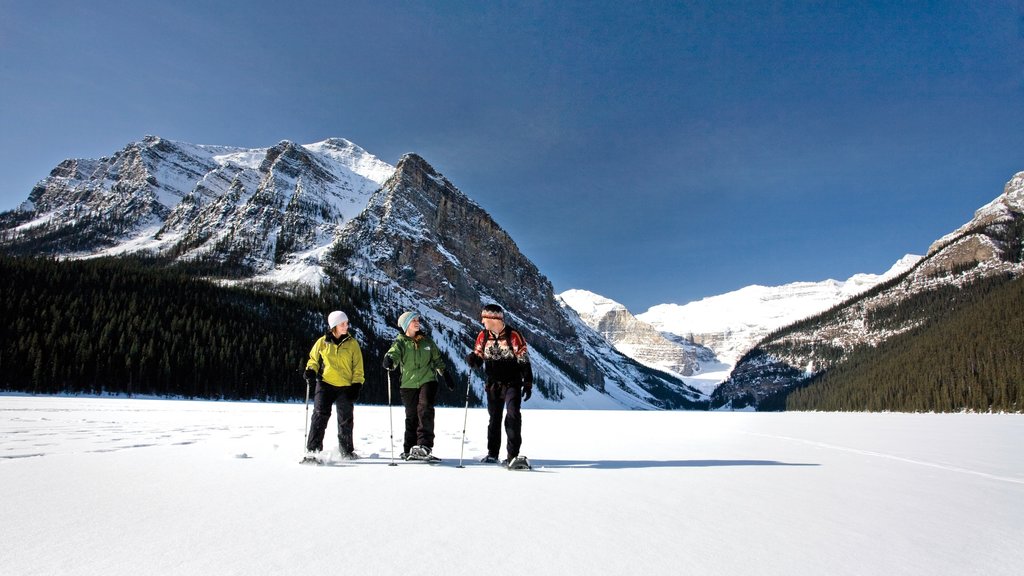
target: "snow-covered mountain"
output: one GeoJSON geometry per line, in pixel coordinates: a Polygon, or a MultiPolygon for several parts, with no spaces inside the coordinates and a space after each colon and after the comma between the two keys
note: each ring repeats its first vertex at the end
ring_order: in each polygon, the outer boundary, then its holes
{"type": "Polygon", "coordinates": [[[732,364],[759,341],[773,331],[826,310],[908,270],[920,260],[920,256],[906,255],[883,274],[857,274],[844,281],[797,282],[771,287],[755,285],[683,305],[663,304],[652,307],[646,312],[636,318],[651,325],[659,331],[676,335],[711,348],[722,362],[732,364]]]}
{"type": "Polygon", "coordinates": [[[565,291],[557,296],[560,300],[575,310],[583,322],[600,334],[622,353],[650,367],[676,374],[685,378],[703,371],[704,365],[717,362],[714,352],[703,346],[673,335],[662,334],[651,325],[634,317],[624,305],[589,291],[576,289],[565,291]]]}
{"type": "Polygon", "coordinates": [[[223,271],[245,277],[272,273],[304,279],[313,284],[320,282],[318,258],[336,238],[342,226],[364,209],[370,196],[395,169],[347,140],[332,139],[304,146],[285,141],[269,148],[248,149],[187,144],[149,136],[99,160],[70,159],[61,163],[33,189],[25,203],[0,219],[6,245],[15,252],[59,254],[69,256],[111,255],[145,252],[169,256],[178,260],[215,264],[223,271]]]}
{"type": "Polygon", "coordinates": [[[915,315],[907,302],[924,300],[929,295],[951,287],[954,293],[965,289],[977,281],[996,276],[1014,278],[1024,274],[1024,172],[1020,172],[1008,182],[1002,194],[976,212],[973,218],[963,226],[933,243],[926,256],[900,275],[870,291],[820,315],[782,330],[759,342],[756,348],[742,357],[728,380],[715,391],[714,402],[720,405],[755,404],[776,393],[784,393],[818,373],[842,362],[847,355],[858,346],[876,346],[898,335],[906,333],[926,320],[915,315]]]}
{"type": "Polygon", "coordinates": [[[558,297],[576,311],[584,322],[599,333],[619,351],[645,365],[676,374],[689,384],[709,394],[726,379],[740,357],[771,332],[805,318],[815,315],[906,271],[920,260],[920,256],[906,255],[881,275],[857,274],[844,281],[798,282],[775,287],[753,286],[683,305],[665,304],[652,307],[644,314],[633,316],[622,304],[585,290],[568,290],[558,297]]]}
{"type": "Polygon", "coordinates": [[[678,408],[706,406],[707,397],[669,374],[648,369],[616,351],[555,298],[551,284],[486,211],[415,154],[406,155],[393,167],[346,140],[332,139],[306,146],[284,141],[270,148],[249,149],[189,144],[149,136],[105,158],[65,160],[31,191],[28,200],[16,210],[0,214],[0,243],[8,252],[81,257],[142,253],[156,255],[191,266],[201,275],[286,283],[297,281],[317,288],[325,277],[325,266],[372,288],[372,310],[364,311],[377,334],[388,337],[401,309],[418,309],[455,365],[470,373],[462,358],[479,328],[478,314],[482,303],[497,302],[508,310],[509,323],[524,332],[532,348],[538,392],[532,405],[601,408],[678,408]]]}

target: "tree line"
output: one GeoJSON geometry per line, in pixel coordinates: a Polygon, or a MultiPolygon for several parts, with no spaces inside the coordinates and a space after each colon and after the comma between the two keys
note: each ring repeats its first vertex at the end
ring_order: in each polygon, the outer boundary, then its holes
{"type": "Polygon", "coordinates": [[[901,323],[916,320],[921,323],[915,328],[892,338],[876,347],[862,346],[851,351],[844,360],[790,392],[784,400],[786,410],[803,410],[945,412],[965,410],[1024,412],[1024,362],[1020,359],[1024,344],[1024,278],[1003,275],[982,280],[961,288],[950,286],[917,296],[890,309],[877,311],[867,320],[876,327],[892,327],[901,323]]]}
{"type": "MultiPolygon", "coordinates": [[[[387,403],[386,375],[380,363],[395,333],[375,334],[369,320],[373,290],[333,274],[319,291],[306,287],[226,286],[196,277],[182,267],[169,266],[165,259],[107,258],[68,261],[0,255],[0,389],[43,394],[120,394],[212,399],[279,401],[301,399],[306,395],[302,375],[310,348],[326,327],[325,314],[334,309],[345,309],[363,353],[367,381],[360,400],[367,403],[387,403]]],[[[462,405],[468,375],[453,372],[458,385],[455,392],[440,391],[440,404],[462,405]]],[[[480,399],[473,395],[470,401],[479,405],[480,399]]]]}

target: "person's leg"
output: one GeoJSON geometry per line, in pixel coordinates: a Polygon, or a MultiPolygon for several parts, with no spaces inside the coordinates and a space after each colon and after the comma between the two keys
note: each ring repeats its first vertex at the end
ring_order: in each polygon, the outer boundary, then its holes
{"type": "Polygon", "coordinates": [[[306,445],[307,451],[314,452],[320,452],[323,448],[323,439],[328,422],[331,415],[331,407],[333,398],[329,398],[330,394],[329,390],[330,386],[319,382],[317,386],[314,398],[314,411],[311,420],[309,434],[306,445]]]}
{"type": "Polygon", "coordinates": [[[335,403],[337,409],[339,448],[342,456],[351,455],[354,451],[353,435],[354,423],[354,403],[347,388],[342,388],[335,403]]]}
{"type": "Polygon", "coordinates": [[[416,444],[418,423],[417,408],[419,393],[419,389],[405,388],[401,388],[400,392],[405,413],[405,427],[403,443],[403,453],[408,454],[412,446],[416,444]]]}
{"type": "Polygon", "coordinates": [[[422,446],[432,449],[434,442],[435,403],[438,385],[437,382],[427,382],[420,389],[417,408],[417,414],[419,421],[419,425],[417,429],[417,443],[422,446]]]}
{"type": "Polygon", "coordinates": [[[502,386],[496,384],[490,385],[486,388],[487,406],[489,417],[487,432],[487,445],[488,455],[497,459],[499,455],[501,439],[502,416],[504,405],[504,401],[502,391],[502,386]]]}
{"type": "Polygon", "coordinates": [[[521,410],[521,388],[517,386],[508,386],[504,395],[504,404],[506,413],[504,423],[507,439],[507,452],[509,460],[511,460],[518,456],[522,442],[521,429],[522,425],[521,410]]]}

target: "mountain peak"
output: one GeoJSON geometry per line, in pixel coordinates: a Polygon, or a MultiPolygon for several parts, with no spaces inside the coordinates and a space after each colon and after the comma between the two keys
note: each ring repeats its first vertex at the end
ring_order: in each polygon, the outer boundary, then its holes
{"type": "Polygon", "coordinates": [[[613,311],[626,310],[625,306],[615,301],[586,290],[576,289],[572,289],[563,292],[558,296],[579,314],[583,317],[602,317],[613,311]]]}
{"type": "Polygon", "coordinates": [[[342,149],[360,148],[352,142],[344,138],[336,137],[332,137],[317,143],[326,146],[342,149]]]}
{"type": "Polygon", "coordinates": [[[406,172],[410,173],[421,172],[426,176],[435,179],[441,178],[441,175],[422,157],[415,153],[406,153],[400,159],[396,167],[396,172],[406,172]]]}

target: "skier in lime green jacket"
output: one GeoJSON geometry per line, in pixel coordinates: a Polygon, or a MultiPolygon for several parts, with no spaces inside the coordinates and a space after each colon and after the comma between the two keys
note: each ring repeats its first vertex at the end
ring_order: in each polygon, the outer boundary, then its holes
{"type": "Polygon", "coordinates": [[[353,444],[354,404],[358,398],[364,379],[363,359],[359,343],[348,333],[349,323],[345,312],[335,311],[328,316],[329,331],[315,342],[311,350],[304,374],[307,384],[314,397],[314,411],[307,440],[307,451],[318,454],[323,448],[323,440],[333,404],[337,407],[339,448],[342,459],[357,459],[353,444]]]}
{"type": "Polygon", "coordinates": [[[431,459],[434,440],[434,427],[435,405],[439,379],[443,380],[449,390],[454,390],[454,384],[447,372],[437,344],[428,336],[421,331],[420,314],[408,310],[399,317],[398,325],[402,332],[398,334],[394,342],[385,355],[383,361],[384,368],[390,371],[400,368],[401,372],[400,393],[405,411],[405,428],[402,459],[431,459]]]}

